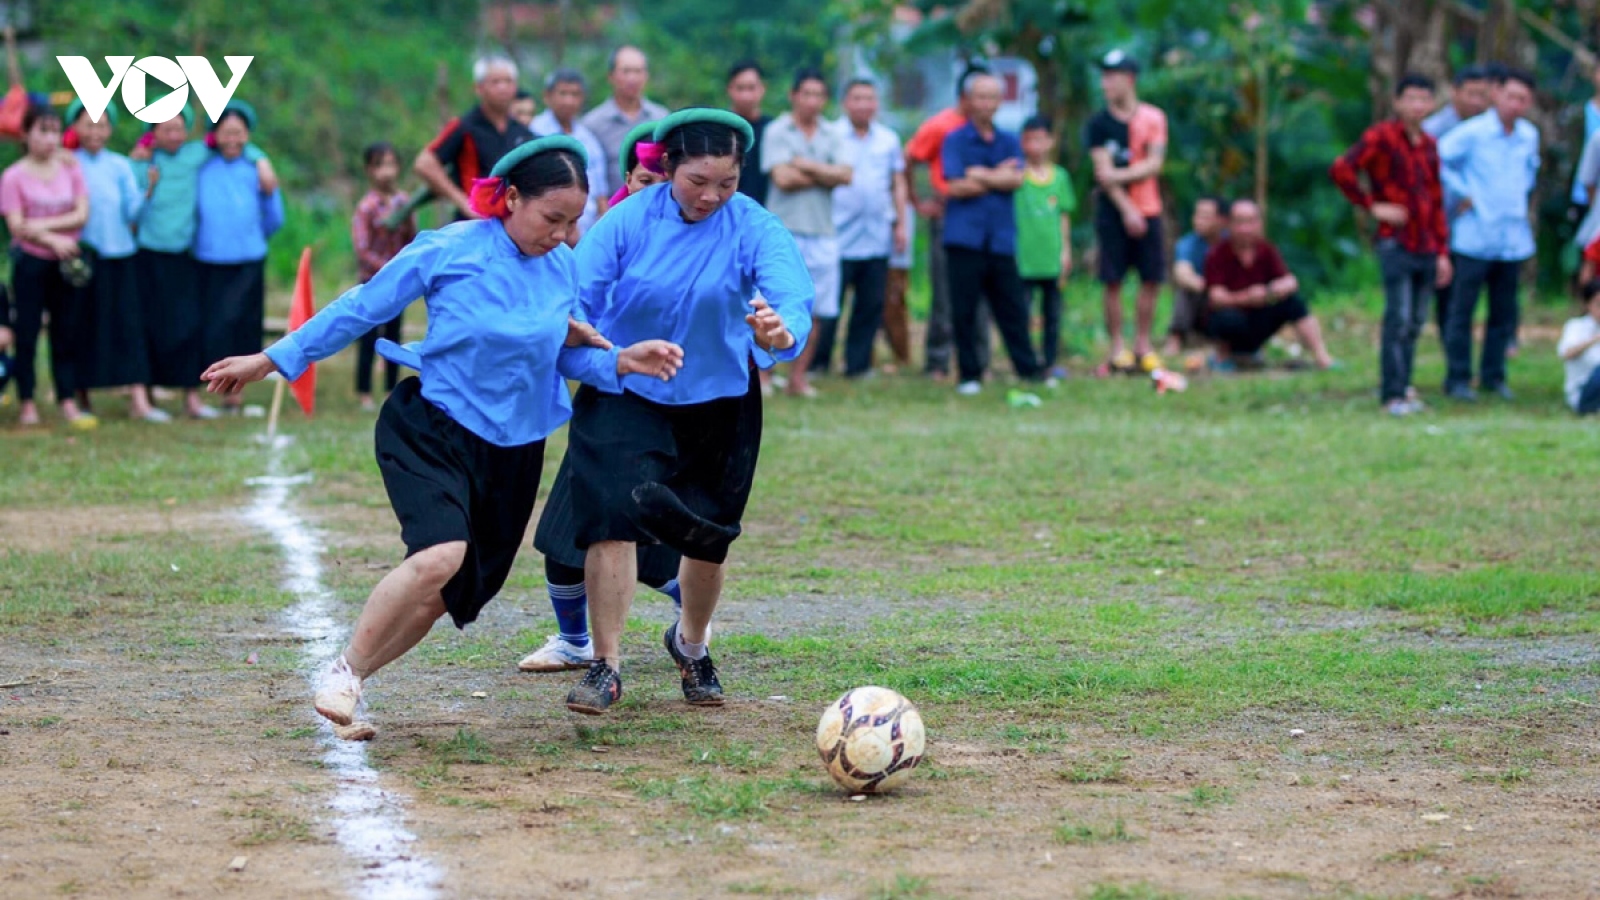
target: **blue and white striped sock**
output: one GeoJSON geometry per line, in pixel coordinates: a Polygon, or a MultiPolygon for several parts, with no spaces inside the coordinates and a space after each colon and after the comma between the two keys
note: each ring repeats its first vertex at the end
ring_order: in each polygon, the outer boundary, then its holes
{"type": "Polygon", "coordinates": [[[548,584],[547,588],[558,625],[561,638],[576,647],[587,647],[591,641],[587,620],[587,597],[584,582],[573,585],[548,584]]]}

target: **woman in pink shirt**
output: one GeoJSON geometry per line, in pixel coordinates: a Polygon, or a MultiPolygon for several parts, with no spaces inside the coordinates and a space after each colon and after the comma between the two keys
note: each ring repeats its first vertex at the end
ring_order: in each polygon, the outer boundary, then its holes
{"type": "Polygon", "coordinates": [[[52,379],[63,417],[75,428],[91,428],[98,424],[93,416],[81,410],[73,399],[78,389],[76,359],[79,292],[69,280],[67,271],[80,255],[78,236],[88,217],[88,192],[80,168],[62,153],[62,119],[50,106],[30,106],[22,120],[26,155],[0,174],[0,208],[12,236],[12,250],[16,378],[22,425],[38,425],[40,418],[34,399],[36,350],[44,312],[49,313],[52,379]]]}

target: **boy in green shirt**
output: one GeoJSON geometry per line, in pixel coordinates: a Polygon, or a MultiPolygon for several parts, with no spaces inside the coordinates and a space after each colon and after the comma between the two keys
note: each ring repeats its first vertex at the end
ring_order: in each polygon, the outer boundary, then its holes
{"type": "Polygon", "coordinates": [[[1066,171],[1054,161],[1056,144],[1051,121],[1044,116],[1034,116],[1024,123],[1020,138],[1027,161],[1023,186],[1014,194],[1017,225],[1017,264],[1029,307],[1035,291],[1040,294],[1043,320],[1042,363],[1052,379],[1066,378],[1066,368],[1058,364],[1062,308],[1061,281],[1071,270],[1070,217],[1076,206],[1076,197],[1066,171]]]}

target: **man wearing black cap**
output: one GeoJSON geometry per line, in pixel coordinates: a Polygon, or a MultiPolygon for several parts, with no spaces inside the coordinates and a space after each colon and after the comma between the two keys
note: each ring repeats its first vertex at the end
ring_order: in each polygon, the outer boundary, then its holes
{"type": "Polygon", "coordinates": [[[1137,62],[1121,50],[1113,50],[1100,60],[1101,85],[1107,104],[1085,126],[1085,142],[1093,163],[1097,182],[1095,224],[1099,254],[1099,277],[1104,287],[1104,310],[1111,347],[1110,369],[1152,371],[1162,365],[1152,343],[1154,313],[1165,271],[1161,222],[1162,202],[1158,177],[1164,161],[1168,133],[1166,116],[1159,108],[1140,102],[1136,93],[1137,62]],[[1140,282],[1136,305],[1136,338],[1133,352],[1128,351],[1123,333],[1122,284],[1130,268],[1139,272],[1140,282]]]}

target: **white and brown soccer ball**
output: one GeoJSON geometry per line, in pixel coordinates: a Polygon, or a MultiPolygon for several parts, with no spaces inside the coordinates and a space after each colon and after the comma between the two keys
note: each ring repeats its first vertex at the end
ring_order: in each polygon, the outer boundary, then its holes
{"type": "Polygon", "coordinates": [[[825,709],[819,723],[816,737],[818,750],[831,777],[843,788],[853,793],[875,793],[889,791],[905,781],[923,758],[925,746],[924,724],[915,706],[902,695],[890,689],[868,686],[851,690],[825,709]]]}

